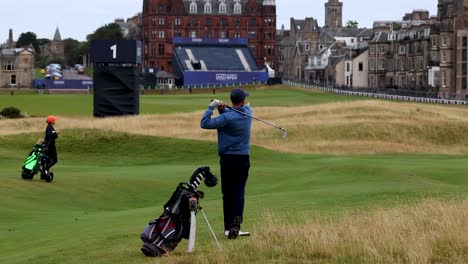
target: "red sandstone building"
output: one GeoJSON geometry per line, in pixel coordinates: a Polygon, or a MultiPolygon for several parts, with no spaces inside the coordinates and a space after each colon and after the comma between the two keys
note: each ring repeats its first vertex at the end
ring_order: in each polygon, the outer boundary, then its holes
{"type": "Polygon", "coordinates": [[[143,66],[166,71],[172,73],[173,69],[173,46],[172,41],[173,37],[196,38],[248,38],[249,47],[260,69],[267,61],[273,69],[277,65],[275,53],[276,29],[276,7],[275,0],[144,0],[142,20],[142,39],[144,47],[143,54],[143,66]]]}

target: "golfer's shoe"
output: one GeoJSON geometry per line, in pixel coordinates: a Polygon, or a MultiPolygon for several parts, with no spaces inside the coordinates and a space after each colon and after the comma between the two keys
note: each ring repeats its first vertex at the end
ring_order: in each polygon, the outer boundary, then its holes
{"type": "Polygon", "coordinates": [[[233,224],[230,230],[229,229],[228,239],[236,239],[239,234],[241,222],[241,218],[239,216],[235,216],[237,217],[234,217],[233,224]]]}
{"type": "MultiPolygon", "coordinates": [[[[251,235],[250,232],[245,232],[240,230],[238,234],[238,236],[249,236],[251,235]]],[[[230,230],[225,230],[224,233],[225,236],[227,237],[229,234],[230,230]]]]}

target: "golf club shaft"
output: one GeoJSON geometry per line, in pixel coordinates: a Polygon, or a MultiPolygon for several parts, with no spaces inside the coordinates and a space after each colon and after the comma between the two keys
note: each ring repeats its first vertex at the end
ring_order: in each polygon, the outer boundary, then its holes
{"type": "Polygon", "coordinates": [[[227,109],[228,107],[229,109],[239,113],[250,117],[256,120],[264,123],[279,129],[283,131],[283,132],[287,131],[283,128],[266,121],[255,117],[251,115],[238,110],[233,108],[234,107],[228,106],[226,105],[227,109]]]}

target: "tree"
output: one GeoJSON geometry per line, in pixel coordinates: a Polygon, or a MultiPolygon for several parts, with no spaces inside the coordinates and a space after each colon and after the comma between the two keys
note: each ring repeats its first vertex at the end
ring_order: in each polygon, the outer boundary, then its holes
{"type": "Polygon", "coordinates": [[[37,40],[37,36],[35,33],[31,32],[25,32],[27,33],[22,33],[19,37],[17,42],[16,43],[16,47],[19,48],[23,48],[28,47],[31,45],[33,46],[36,53],[36,54],[40,54],[40,50],[38,41],[37,40]]]}
{"type": "Polygon", "coordinates": [[[120,40],[124,39],[124,38],[122,30],[118,24],[114,23],[110,23],[103,26],[95,30],[94,33],[88,35],[87,38],[87,42],[80,48],[83,55],[90,52],[90,42],[93,40],[120,40]]]}
{"type": "Polygon", "coordinates": [[[355,20],[348,20],[346,23],[346,27],[349,28],[358,28],[358,24],[359,25],[357,21],[355,20]]]}
{"type": "Polygon", "coordinates": [[[79,64],[83,61],[81,57],[83,54],[81,50],[80,50],[82,43],[74,39],[70,38],[68,38],[64,40],[64,46],[65,58],[66,64],[70,65],[79,64]]]}
{"type": "Polygon", "coordinates": [[[118,24],[114,23],[110,23],[103,26],[99,28],[93,33],[87,36],[87,40],[89,41],[96,40],[121,40],[124,38],[122,30],[118,24]]]}
{"type": "Polygon", "coordinates": [[[394,31],[402,30],[400,29],[402,28],[401,24],[400,24],[396,22],[392,22],[392,26],[394,31]]]}

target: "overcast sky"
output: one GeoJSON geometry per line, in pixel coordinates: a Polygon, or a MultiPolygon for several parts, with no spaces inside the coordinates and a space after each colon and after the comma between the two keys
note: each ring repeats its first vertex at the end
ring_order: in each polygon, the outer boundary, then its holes
{"type": "MultiPolygon", "coordinates": [[[[15,41],[21,33],[29,31],[35,32],[39,38],[52,38],[58,25],[63,38],[73,38],[81,41],[85,40],[86,36],[102,25],[113,22],[115,18],[129,18],[142,10],[142,0],[48,0],[44,1],[36,0],[25,0],[7,1],[3,0],[0,6],[0,42],[3,43],[8,37],[8,29],[13,28],[15,41]]],[[[431,15],[436,15],[437,7],[437,0],[341,0],[344,4],[344,13],[343,24],[348,20],[357,20],[360,27],[366,27],[371,28],[374,20],[400,20],[405,13],[415,9],[425,9],[430,11],[431,15]]],[[[313,17],[319,20],[319,25],[323,26],[324,16],[324,6],[325,0],[277,0],[277,25],[279,29],[283,23],[289,29],[290,18],[302,19],[306,17],[313,17]]]]}

